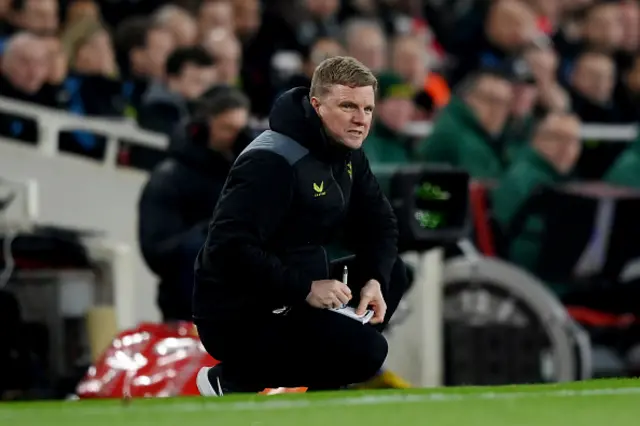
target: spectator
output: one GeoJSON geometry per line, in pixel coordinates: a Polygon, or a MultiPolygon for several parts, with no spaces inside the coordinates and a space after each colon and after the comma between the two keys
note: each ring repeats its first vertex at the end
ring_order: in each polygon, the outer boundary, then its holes
{"type": "MultiPolygon", "coordinates": [[[[53,107],[59,106],[57,94],[53,87],[46,84],[49,72],[49,52],[46,44],[41,37],[27,33],[18,33],[10,38],[6,45],[6,49],[0,64],[0,96],[12,98],[21,101],[29,102],[44,106],[53,107]]],[[[30,142],[36,142],[38,135],[36,123],[31,120],[3,113],[0,116],[0,134],[5,136],[30,142]]]]}
{"type": "Polygon", "coordinates": [[[513,102],[509,116],[503,132],[503,140],[502,144],[506,162],[511,163],[517,156],[523,147],[526,147],[531,139],[535,123],[535,109],[538,99],[539,91],[534,77],[526,61],[524,60],[516,60],[513,64],[513,69],[515,77],[513,102]]]}
{"type": "Polygon", "coordinates": [[[241,45],[234,33],[222,28],[213,30],[203,39],[203,46],[215,61],[216,67],[217,78],[219,82],[229,85],[240,85],[240,72],[242,57],[241,45]]]}
{"type": "Polygon", "coordinates": [[[261,16],[261,5],[259,0],[232,0],[233,4],[234,27],[236,34],[243,44],[244,45],[251,41],[258,32],[261,26],[262,21],[261,16]]]}
{"type": "Polygon", "coordinates": [[[91,19],[95,21],[101,21],[101,16],[100,9],[97,3],[92,0],[73,0],[68,6],[66,12],[65,26],[69,26],[75,22],[86,19],[91,19]]]}
{"type": "Polygon", "coordinates": [[[586,11],[585,18],[583,22],[583,48],[591,49],[606,53],[613,54],[622,48],[624,41],[625,32],[622,23],[622,9],[618,3],[610,2],[596,2],[586,11]]]}
{"type": "Polygon", "coordinates": [[[415,101],[419,114],[415,119],[428,119],[450,101],[450,89],[445,79],[439,74],[429,70],[427,52],[424,46],[417,37],[404,35],[395,38],[392,43],[391,54],[391,69],[406,81],[413,85],[416,93],[415,101]]]}
{"type": "Polygon", "coordinates": [[[396,164],[408,164],[412,159],[410,141],[408,137],[402,135],[402,130],[411,120],[414,114],[415,106],[413,102],[415,94],[415,89],[398,75],[391,73],[385,73],[378,77],[378,99],[375,110],[376,120],[367,140],[363,146],[370,163],[375,164],[389,163],[396,164]]]}
{"type": "Polygon", "coordinates": [[[205,41],[206,37],[214,30],[219,29],[223,29],[232,32],[235,30],[234,25],[234,12],[233,5],[231,0],[204,0],[199,7],[197,16],[198,22],[198,27],[201,40],[205,41]]]}
{"type": "Polygon", "coordinates": [[[172,33],[162,27],[143,18],[133,18],[122,23],[118,29],[116,36],[116,48],[120,67],[125,81],[123,89],[123,93],[127,104],[127,115],[136,118],[142,102],[142,96],[147,90],[150,83],[164,81],[165,77],[166,63],[169,54],[174,50],[175,42],[172,33]]]}
{"type": "Polygon", "coordinates": [[[503,174],[505,160],[500,143],[513,100],[513,86],[507,75],[501,70],[485,69],[467,77],[459,86],[457,94],[436,118],[432,133],[418,148],[418,156],[421,161],[436,163],[445,163],[465,169],[475,178],[488,178],[497,179],[503,174]]]}
{"type": "MultiPolygon", "coordinates": [[[[62,88],[68,100],[68,108],[74,114],[85,116],[95,116],[118,117],[123,116],[125,106],[122,87],[112,42],[109,34],[102,24],[90,17],[84,17],[72,22],[66,29],[61,38],[62,44],[69,62],[70,75],[62,82],[62,88]]],[[[95,158],[102,158],[105,140],[87,132],[75,131],[70,134],[65,132],[60,139],[60,148],[65,151],[86,155],[95,158]]]]}
{"type": "Polygon", "coordinates": [[[344,55],[344,48],[335,39],[327,38],[320,38],[312,45],[305,58],[302,72],[291,77],[284,85],[281,92],[297,87],[310,87],[313,73],[319,64],[327,58],[344,55]]]}
{"type": "Polygon", "coordinates": [[[143,97],[143,103],[138,115],[138,121],[140,126],[146,129],[167,134],[171,134],[176,124],[186,119],[190,113],[189,104],[200,97],[205,91],[216,83],[214,63],[210,55],[201,47],[177,48],[167,60],[166,69],[166,82],[153,82],[143,97]]]}
{"type": "MultiPolygon", "coordinates": [[[[511,226],[514,219],[537,188],[546,185],[554,185],[566,181],[581,152],[580,129],[579,117],[569,113],[550,113],[537,127],[530,147],[510,167],[492,193],[492,198],[494,218],[503,233],[511,226]]],[[[537,215],[533,215],[525,220],[522,232],[517,235],[513,235],[511,240],[507,242],[507,259],[535,274],[537,265],[544,224],[537,215]]]]}
{"type": "Polygon", "coordinates": [[[193,46],[197,43],[198,33],[198,27],[195,19],[187,10],[175,5],[169,4],[157,10],[153,17],[154,22],[167,30],[173,34],[177,47],[185,47],[193,46]]]}
{"type": "Polygon", "coordinates": [[[256,36],[251,37],[258,26],[256,13],[258,5],[252,0],[235,0],[237,7],[242,10],[236,10],[236,26],[238,34],[244,44],[242,80],[245,91],[251,98],[254,116],[263,117],[268,115],[273,101],[282,85],[293,75],[299,72],[302,64],[302,56],[318,37],[338,37],[340,30],[336,17],[339,5],[338,0],[304,0],[295,3],[287,2],[279,4],[275,2],[267,4],[263,21],[256,36]]]}
{"type": "Polygon", "coordinates": [[[142,254],[149,267],[160,279],[158,302],[164,320],[192,320],[191,302],[193,282],[193,262],[206,237],[208,225],[215,205],[234,159],[252,139],[242,131],[247,126],[249,105],[247,98],[235,89],[219,87],[199,106],[195,119],[181,131],[177,132],[170,148],[169,157],[154,170],[143,190],[139,203],[139,237],[142,254]]]}
{"type": "Polygon", "coordinates": [[[536,25],[536,16],[534,12],[527,4],[520,0],[497,0],[488,3],[487,10],[482,12],[484,28],[477,33],[472,32],[461,46],[455,53],[459,61],[452,73],[450,84],[454,85],[470,72],[482,67],[500,67],[505,60],[523,53],[524,49],[532,44],[539,35],[536,25]]]}
{"type": "Polygon", "coordinates": [[[639,25],[640,21],[640,3],[633,0],[622,0],[620,6],[622,10],[621,15],[623,35],[622,47],[622,51],[632,54],[636,53],[640,48],[640,29],[639,25]]]}
{"type": "Polygon", "coordinates": [[[71,104],[75,113],[90,115],[111,116],[122,116],[123,110],[122,89],[112,41],[110,35],[101,23],[90,18],[85,18],[73,23],[63,34],[61,39],[66,55],[69,59],[69,67],[72,72],[72,77],[66,80],[65,87],[72,99],[77,100],[71,104]]]}
{"type": "Polygon", "coordinates": [[[387,42],[385,34],[380,24],[373,20],[359,19],[355,18],[344,25],[344,37],[347,54],[357,59],[375,73],[384,72],[387,68],[387,42]]]}
{"type": "MultiPolygon", "coordinates": [[[[302,19],[295,17],[297,41],[300,45],[302,49],[309,48],[314,41],[319,38],[332,37],[338,37],[340,33],[340,28],[337,21],[337,16],[340,5],[340,0],[304,0],[304,13],[302,19]]],[[[290,13],[289,7],[285,14],[290,13]]]]}
{"type": "Polygon", "coordinates": [[[570,91],[573,109],[583,121],[603,123],[617,123],[625,120],[621,113],[613,102],[613,97],[616,78],[616,68],[614,60],[606,54],[593,51],[588,51],[581,54],[576,60],[570,75],[570,91]]]}
{"type": "Polygon", "coordinates": [[[60,25],[59,18],[59,6],[57,0],[12,0],[10,9],[8,14],[9,32],[26,31],[42,35],[48,35],[55,34],[60,25]]]}
{"type": "Polygon", "coordinates": [[[568,111],[570,107],[570,99],[568,94],[562,87],[558,81],[557,77],[559,61],[556,52],[547,46],[534,46],[529,48],[525,51],[524,58],[532,72],[538,89],[538,98],[537,105],[540,110],[545,111],[568,111]]]}

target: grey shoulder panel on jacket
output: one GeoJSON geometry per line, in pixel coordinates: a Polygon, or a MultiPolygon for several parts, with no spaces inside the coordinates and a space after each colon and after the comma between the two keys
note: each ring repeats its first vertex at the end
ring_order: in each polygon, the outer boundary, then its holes
{"type": "Polygon", "coordinates": [[[283,157],[292,166],[308,154],[308,149],[304,147],[299,143],[293,139],[283,134],[270,130],[266,130],[258,136],[244,149],[240,155],[241,156],[248,152],[255,150],[263,150],[272,152],[283,157]]]}

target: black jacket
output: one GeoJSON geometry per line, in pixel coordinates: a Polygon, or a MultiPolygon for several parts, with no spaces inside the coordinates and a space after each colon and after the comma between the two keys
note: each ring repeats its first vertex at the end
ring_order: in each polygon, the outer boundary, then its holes
{"type": "MultiPolygon", "coordinates": [[[[206,147],[204,141],[194,140],[194,132],[203,130],[187,127],[178,129],[171,143],[168,158],[155,168],[143,190],[139,203],[139,224],[138,228],[141,251],[148,266],[160,279],[158,302],[165,319],[174,319],[190,320],[192,311],[191,306],[193,265],[197,252],[205,241],[208,224],[233,161],[206,147]]],[[[238,152],[247,145],[250,140],[248,135],[242,135],[237,142],[238,152]]],[[[205,139],[198,136],[195,139],[205,139]]]]}
{"type": "Polygon", "coordinates": [[[329,261],[325,247],[334,242],[343,233],[352,244],[350,248],[364,267],[364,275],[379,280],[384,288],[388,287],[392,267],[397,255],[397,223],[391,207],[381,191],[362,150],[352,151],[327,139],[319,118],[311,106],[307,97],[308,89],[296,88],[285,93],[276,101],[270,117],[270,129],[256,138],[239,157],[232,168],[213,216],[207,240],[196,261],[194,301],[194,318],[199,319],[228,319],[251,313],[264,314],[282,306],[303,303],[310,290],[312,280],[329,279],[329,261]]]}

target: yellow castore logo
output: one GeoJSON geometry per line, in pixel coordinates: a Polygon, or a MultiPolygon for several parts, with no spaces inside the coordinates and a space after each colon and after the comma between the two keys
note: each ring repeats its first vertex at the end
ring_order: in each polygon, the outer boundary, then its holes
{"type": "Polygon", "coordinates": [[[323,181],[319,184],[313,183],[313,188],[315,192],[314,196],[316,197],[325,196],[326,194],[326,192],[324,190],[324,183],[323,181]]]}

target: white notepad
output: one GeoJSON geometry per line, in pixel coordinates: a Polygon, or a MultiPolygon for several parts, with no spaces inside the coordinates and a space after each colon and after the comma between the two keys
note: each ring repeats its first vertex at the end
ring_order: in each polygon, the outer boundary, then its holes
{"type": "Polygon", "coordinates": [[[348,317],[352,319],[360,322],[364,324],[368,323],[374,315],[374,310],[366,310],[363,315],[358,315],[355,308],[348,306],[345,307],[330,309],[332,311],[348,317]]]}

